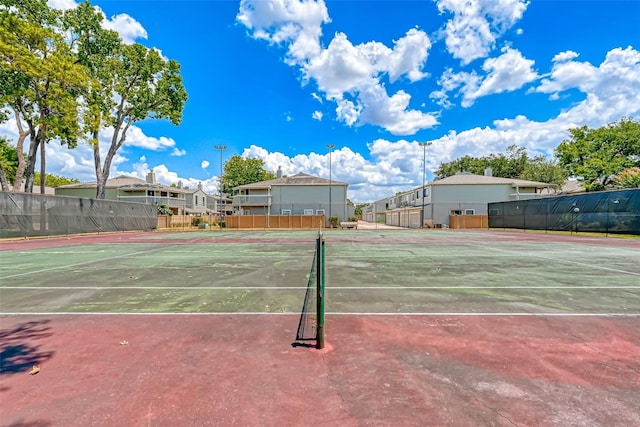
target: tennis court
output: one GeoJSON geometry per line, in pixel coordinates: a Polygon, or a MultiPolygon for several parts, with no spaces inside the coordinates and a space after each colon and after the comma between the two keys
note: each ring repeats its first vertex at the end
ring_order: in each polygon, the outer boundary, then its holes
{"type": "Polygon", "coordinates": [[[640,425],[640,254],[640,240],[521,232],[436,230],[329,230],[324,233],[326,244],[326,348],[292,347],[314,256],[315,231],[177,232],[122,233],[0,242],[1,425],[221,425],[382,425],[509,425],[640,425]],[[39,374],[28,375],[34,365],[41,365],[39,374]]]}

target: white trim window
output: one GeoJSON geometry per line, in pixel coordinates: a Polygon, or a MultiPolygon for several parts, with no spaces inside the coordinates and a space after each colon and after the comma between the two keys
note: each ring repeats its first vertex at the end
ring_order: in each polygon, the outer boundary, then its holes
{"type": "Polygon", "coordinates": [[[316,215],[325,215],[325,210],[323,209],[317,209],[316,211],[316,215]]]}
{"type": "Polygon", "coordinates": [[[292,210],[290,209],[282,209],[281,211],[281,215],[290,215],[292,214],[292,210]]]}
{"type": "Polygon", "coordinates": [[[304,209],[304,215],[313,215],[313,209],[304,209]]]}
{"type": "Polygon", "coordinates": [[[465,209],[464,214],[465,215],[475,215],[475,209],[465,209]]]}

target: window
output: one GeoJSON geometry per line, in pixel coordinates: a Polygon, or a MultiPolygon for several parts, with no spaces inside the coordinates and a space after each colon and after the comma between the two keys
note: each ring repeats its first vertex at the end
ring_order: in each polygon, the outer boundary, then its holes
{"type": "Polygon", "coordinates": [[[313,215],[313,209],[304,209],[304,215],[313,215]]]}
{"type": "Polygon", "coordinates": [[[325,210],[323,209],[320,209],[316,210],[316,215],[325,215],[325,210]]]}
{"type": "Polygon", "coordinates": [[[291,209],[282,209],[281,212],[282,215],[291,215],[292,212],[291,209]]]}
{"type": "Polygon", "coordinates": [[[464,214],[467,215],[475,215],[475,209],[465,209],[465,210],[464,214]]]}
{"type": "Polygon", "coordinates": [[[429,197],[429,188],[423,188],[423,197],[429,197]]]}
{"type": "Polygon", "coordinates": [[[462,215],[462,211],[460,210],[451,210],[450,213],[450,215],[462,215]]]}

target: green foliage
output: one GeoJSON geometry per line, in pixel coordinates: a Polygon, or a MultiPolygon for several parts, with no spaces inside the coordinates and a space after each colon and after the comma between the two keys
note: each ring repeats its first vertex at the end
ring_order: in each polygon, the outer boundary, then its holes
{"type": "Polygon", "coordinates": [[[18,165],[18,159],[17,150],[9,144],[9,142],[4,138],[0,137],[0,168],[5,175],[6,178],[9,183],[13,184],[15,178],[16,172],[18,165]]]}
{"type": "Polygon", "coordinates": [[[525,147],[512,145],[507,148],[507,154],[500,153],[478,158],[466,156],[448,163],[441,163],[435,174],[437,178],[444,178],[460,172],[468,172],[482,176],[488,166],[492,169],[492,175],[496,177],[521,179],[562,185],[566,179],[567,175],[563,168],[554,162],[549,160],[544,156],[529,157],[525,147]]]}
{"type": "Polygon", "coordinates": [[[0,9],[0,108],[3,112],[0,120],[7,120],[7,110],[18,116],[19,139],[16,145],[19,154],[28,151],[28,159],[20,159],[16,180],[21,181],[24,171],[29,192],[33,178],[37,149],[44,150],[46,142],[53,138],[59,138],[71,148],[88,135],[88,141],[93,147],[99,198],[104,198],[104,188],[113,159],[126,140],[127,131],[135,122],[147,119],[166,119],[177,125],[182,120],[182,111],[187,98],[180,73],[180,66],[176,61],[163,58],[157,49],[151,49],[138,44],[123,44],[117,32],[103,29],[104,15],[87,1],[63,12],[49,6],[47,0],[3,0],[4,7],[0,9]],[[115,129],[107,154],[99,153],[98,132],[109,125],[115,129]],[[23,151],[23,144],[28,135],[30,142],[29,149],[23,151]]]}
{"type": "Polygon", "coordinates": [[[337,228],[339,227],[340,219],[338,216],[331,216],[329,219],[330,228],[337,228]]]}
{"type": "Polygon", "coordinates": [[[173,213],[173,211],[168,207],[166,203],[160,203],[156,205],[157,211],[159,215],[172,215],[173,213]]]}
{"type": "Polygon", "coordinates": [[[628,168],[617,174],[613,180],[615,186],[619,189],[631,189],[640,188],[640,167],[634,167],[632,168],[628,168]]]}
{"type": "MultiPolygon", "coordinates": [[[[68,178],[51,174],[45,174],[45,186],[50,187],[57,187],[70,184],[74,184],[79,182],[79,180],[71,178],[68,178]]],[[[35,181],[40,181],[40,173],[36,172],[35,175],[35,181]]]]}
{"type": "Polygon", "coordinates": [[[244,158],[238,155],[234,155],[225,163],[222,181],[223,192],[229,194],[234,187],[277,178],[275,174],[264,169],[264,160],[253,158],[244,158]]]}
{"type": "Polygon", "coordinates": [[[586,191],[598,191],[613,187],[615,176],[627,168],[640,167],[640,122],[624,118],[621,120],[596,129],[592,129],[585,126],[579,128],[569,129],[570,137],[564,140],[556,149],[556,154],[561,165],[566,168],[569,174],[578,178],[583,184],[586,191]]]}
{"type": "Polygon", "coordinates": [[[358,215],[362,215],[362,212],[365,207],[369,205],[365,203],[361,203],[363,204],[357,204],[355,207],[354,214],[358,216],[358,215]]]}

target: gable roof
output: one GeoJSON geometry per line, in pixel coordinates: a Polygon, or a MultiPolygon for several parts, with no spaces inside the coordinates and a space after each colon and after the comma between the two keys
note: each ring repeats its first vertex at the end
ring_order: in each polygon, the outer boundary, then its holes
{"type": "MultiPolygon", "coordinates": [[[[185,189],[177,188],[155,183],[156,184],[149,183],[144,180],[135,177],[123,176],[125,175],[106,180],[106,188],[119,188],[124,190],[129,189],[150,189],[165,190],[177,193],[186,193],[185,189]]],[[[80,183],[61,186],[58,188],[86,188],[95,189],[97,185],[97,181],[80,183]]]]}
{"type": "Polygon", "coordinates": [[[555,187],[555,184],[510,178],[505,178],[482,175],[478,175],[466,172],[462,172],[439,180],[434,181],[430,184],[432,185],[500,185],[509,184],[514,187],[531,187],[540,188],[555,187]]]}
{"type": "Polygon", "coordinates": [[[323,185],[348,186],[348,184],[343,182],[317,177],[303,173],[298,173],[298,174],[287,177],[280,178],[242,185],[233,188],[236,189],[267,188],[274,186],[293,186],[316,185],[323,185]]]}

